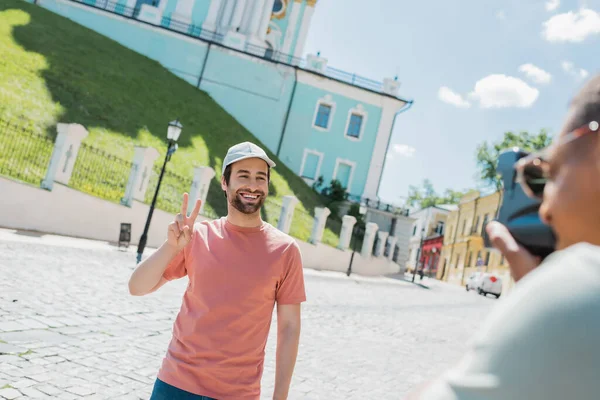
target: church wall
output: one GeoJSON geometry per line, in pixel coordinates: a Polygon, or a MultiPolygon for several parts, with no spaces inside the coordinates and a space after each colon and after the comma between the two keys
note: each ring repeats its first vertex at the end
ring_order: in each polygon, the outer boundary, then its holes
{"type": "Polygon", "coordinates": [[[294,82],[294,69],[283,65],[279,65],[218,47],[212,45],[208,58],[205,71],[200,88],[210,94],[223,108],[237,119],[242,125],[256,136],[272,152],[276,153],[294,82]]]}

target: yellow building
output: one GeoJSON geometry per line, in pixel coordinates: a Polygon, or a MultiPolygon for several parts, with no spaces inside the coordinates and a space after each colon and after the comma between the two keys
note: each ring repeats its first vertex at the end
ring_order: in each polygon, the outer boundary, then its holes
{"type": "Polygon", "coordinates": [[[500,192],[484,196],[478,191],[471,191],[463,196],[457,210],[453,211],[448,215],[443,245],[438,268],[438,279],[459,285],[464,286],[469,276],[475,272],[494,272],[503,280],[503,293],[507,292],[514,284],[507,264],[504,258],[497,250],[484,248],[483,234],[486,224],[496,217],[500,199],[500,192]]]}

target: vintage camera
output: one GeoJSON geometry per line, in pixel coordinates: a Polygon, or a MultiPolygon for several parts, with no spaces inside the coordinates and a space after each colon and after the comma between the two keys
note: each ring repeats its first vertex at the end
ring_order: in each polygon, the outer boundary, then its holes
{"type": "MultiPolygon", "coordinates": [[[[528,197],[516,181],[516,171],[514,167],[517,161],[528,154],[528,153],[516,147],[502,152],[499,157],[497,169],[502,179],[503,189],[500,208],[496,220],[506,226],[517,242],[527,249],[532,254],[544,258],[555,250],[555,235],[549,226],[543,224],[538,214],[540,201],[528,197]]],[[[485,247],[492,248],[487,232],[483,234],[485,247]]]]}

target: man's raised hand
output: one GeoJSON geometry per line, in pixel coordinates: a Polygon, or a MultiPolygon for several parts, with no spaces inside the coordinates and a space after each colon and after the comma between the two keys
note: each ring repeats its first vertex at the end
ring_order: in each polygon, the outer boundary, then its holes
{"type": "Polygon", "coordinates": [[[180,213],[177,214],[175,219],[168,227],[168,234],[167,243],[178,250],[182,249],[189,243],[191,239],[195,221],[199,213],[201,206],[201,200],[197,200],[194,208],[189,216],[187,216],[187,212],[189,196],[188,193],[184,193],[183,200],[180,213]]]}

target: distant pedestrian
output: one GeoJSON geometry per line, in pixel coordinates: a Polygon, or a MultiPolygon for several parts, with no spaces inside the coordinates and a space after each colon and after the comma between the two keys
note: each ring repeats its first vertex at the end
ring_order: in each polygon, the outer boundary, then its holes
{"type": "Polygon", "coordinates": [[[521,184],[528,195],[543,199],[539,212],[541,219],[553,228],[557,238],[556,250],[538,267],[538,260],[517,243],[504,226],[496,222],[488,223],[487,231],[493,243],[505,256],[516,284],[513,292],[501,302],[476,336],[470,350],[458,364],[439,379],[413,395],[412,399],[443,400],[500,399],[547,400],[598,400],[600,396],[600,278],[600,74],[586,84],[572,102],[562,132],[549,148],[529,155],[516,165],[521,184]]]}
{"type": "Polygon", "coordinates": [[[306,300],[301,256],[298,245],[293,239],[262,220],[260,212],[268,193],[271,169],[276,165],[261,148],[248,142],[232,146],[223,160],[221,186],[227,199],[228,216],[212,221],[205,221],[195,224],[200,208],[198,200],[191,214],[187,215],[188,195],[184,193],[181,211],[168,228],[168,239],[158,250],[140,264],[130,277],[129,290],[134,295],[144,295],[154,292],[168,281],[188,276],[189,282],[183,298],[183,304],[175,322],[172,339],[156,380],[151,400],[195,399],[200,400],[259,400],[261,392],[260,384],[264,365],[264,353],[275,303],[277,303],[277,345],[274,400],[286,400],[297,356],[301,322],[301,303],[306,300]]]}

